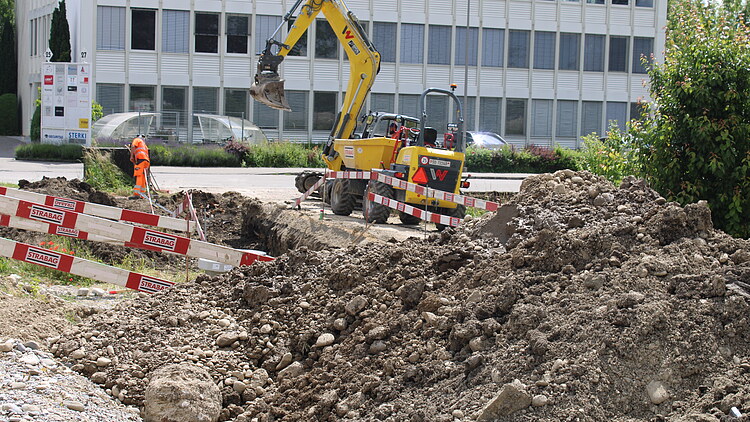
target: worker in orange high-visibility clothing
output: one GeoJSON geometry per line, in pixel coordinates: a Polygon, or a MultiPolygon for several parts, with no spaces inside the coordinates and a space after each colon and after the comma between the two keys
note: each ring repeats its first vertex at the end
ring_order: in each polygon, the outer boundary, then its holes
{"type": "Polygon", "coordinates": [[[146,173],[150,166],[148,148],[144,140],[145,136],[140,135],[134,138],[129,148],[130,150],[130,160],[134,165],[134,172],[135,184],[133,190],[133,195],[128,199],[138,199],[146,196],[146,186],[147,180],[146,173]]]}

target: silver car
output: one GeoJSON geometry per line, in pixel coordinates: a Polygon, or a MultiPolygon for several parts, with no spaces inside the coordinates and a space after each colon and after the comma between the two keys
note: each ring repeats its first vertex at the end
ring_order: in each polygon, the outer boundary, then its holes
{"type": "Polygon", "coordinates": [[[482,132],[468,131],[466,143],[467,147],[473,146],[477,148],[497,150],[509,144],[499,135],[492,132],[482,132]]]}

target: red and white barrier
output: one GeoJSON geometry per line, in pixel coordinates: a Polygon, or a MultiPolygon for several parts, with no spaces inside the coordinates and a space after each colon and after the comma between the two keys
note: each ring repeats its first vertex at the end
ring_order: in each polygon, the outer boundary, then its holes
{"type": "Polygon", "coordinates": [[[86,240],[88,240],[125,245],[123,242],[117,242],[110,238],[91,234],[77,229],[71,229],[57,225],[47,223],[3,214],[0,214],[0,226],[10,227],[29,231],[33,231],[86,240]]]}
{"type": "Polygon", "coordinates": [[[452,217],[436,213],[429,212],[401,202],[370,192],[367,197],[371,201],[410,215],[414,216],[423,220],[447,226],[456,227],[464,220],[456,217],[452,217]]]}
{"type": "Polygon", "coordinates": [[[325,176],[323,177],[322,177],[314,184],[300,197],[295,201],[295,207],[299,208],[302,201],[306,200],[306,199],[322,185],[325,183],[327,177],[325,176]]]}
{"type": "MultiPolygon", "coordinates": [[[[380,182],[405,190],[432,198],[489,211],[495,211],[499,208],[500,204],[496,202],[484,200],[450,192],[443,191],[412,183],[394,177],[388,176],[377,170],[369,171],[336,171],[326,170],[326,177],[321,179],[295,202],[296,207],[324,182],[325,178],[372,180],[380,182]]],[[[457,218],[424,211],[412,206],[387,198],[376,195],[374,197],[383,198],[383,202],[376,202],[417,217],[421,219],[445,225],[455,226],[463,220],[457,218]],[[399,208],[387,204],[400,204],[399,208]],[[414,210],[414,213],[405,211],[405,209],[414,210]],[[458,220],[457,224],[454,220],[458,220]]]]}
{"type": "Polygon", "coordinates": [[[408,182],[394,177],[385,175],[379,172],[372,172],[373,177],[371,179],[405,190],[426,196],[427,197],[446,201],[489,211],[495,211],[499,208],[500,204],[496,202],[488,201],[459,194],[438,190],[408,182]]]}
{"type": "Polygon", "coordinates": [[[190,231],[190,225],[185,220],[153,214],[97,204],[65,198],[45,195],[28,191],[10,188],[0,187],[0,196],[6,196],[45,205],[62,210],[71,211],[109,219],[141,224],[167,229],[185,232],[190,231]]]}
{"type": "Polygon", "coordinates": [[[113,284],[148,293],[154,293],[174,285],[174,282],[152,277],[65,254],[6,239],[0,237],[0,256],[6,257],[52,269],[113,284]]]}
{"type": "Polygon", "coordinates": [[[0,213],[61,226],[70,229],[74,229],[128,243],[133,247],[150,250],[171,252],[196,258],[203,258],[235,266],[249,265],[257,260],[262,261],[269,261],[273,258],[209,243],[180,236],[142,228],[71,211],[66,211],[5,196],[0,196],[0,213]]]}

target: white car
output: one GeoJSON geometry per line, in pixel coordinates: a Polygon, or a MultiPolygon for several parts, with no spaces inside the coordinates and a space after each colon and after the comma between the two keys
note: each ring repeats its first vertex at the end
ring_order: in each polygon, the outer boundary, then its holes
{"type": "Polygon", "coordinates": [[[473,146],[477,148],[497,150],[509,144],[499,135],[492,132],[483,132],[467,131],[466,147],[473,146]]]}

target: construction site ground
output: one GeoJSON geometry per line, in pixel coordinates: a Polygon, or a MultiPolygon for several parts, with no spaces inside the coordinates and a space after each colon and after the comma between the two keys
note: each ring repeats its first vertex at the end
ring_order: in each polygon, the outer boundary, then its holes
{"type": "MultiPolygon", "coordinates": [[[[148,420],[295,421],[699,421],[742,420],[750,405],[750,293],[750,244],[713,229],[707,205],[700,203],[683,207],[665,200],[639,180],[627,179],[618,187],[592,174],[563,171],[525,178],[519,194],[507,199],[514,207],[468,219],[461,227],[440,232],[399,226],[396,216],[386,226],[367,226],[357,217],[320,216],[321,202],[306,202],[302,211],[233,193],[195,192],[195,202],[210,241],[234,247],[265,250],[278,259],[215,276],[201,275],[155,295],[137,294],[101,307],[49,289],[29,289],[24,279],[4,279],[0,305],[0,363],[0,420],[137,420],[139,414],[148,420]]],[[[101,195],[76,180],[48,179],[22,186],[38,192],[146,210],[148,203],[101,195]]],[[[113,262],[130,253],[160,267],[182,268],[184,258],[103,245],[92,248],[100,260],[113,262]]],[[[0,236],[35,243],[47,237],[2,228],[0,236]]],[[[163,198],[168,209],[177,204],[181,194],[163,198]]]]}

